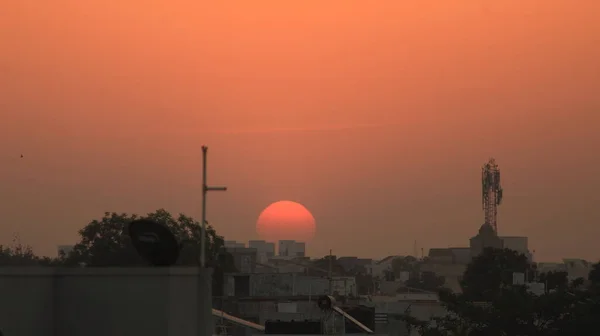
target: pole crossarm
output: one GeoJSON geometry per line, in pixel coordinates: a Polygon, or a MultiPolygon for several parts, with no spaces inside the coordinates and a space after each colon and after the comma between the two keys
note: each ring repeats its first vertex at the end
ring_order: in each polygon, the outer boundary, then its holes
{"type": "Polygon", "coordinates": [[[227,189],[227,187],[212,187],[204,186],[204,190],[207,191],[226,191],[227,189]]]}
{"type": "Polygon", "coordinates": [[[210,191],[226,191],[228,187],[220,186],[208,186],[207,181],[207,154],[208,146],[202,146],[202,164],[203,168],[202,181],[203,188],[202,197],[202,223],[201,246],[201,266],[203,269],[206,265],[206,250],[205,252],[206,244],[206,226],[207,222],[206,217],[206,205],[207,193],[210,191]]]}

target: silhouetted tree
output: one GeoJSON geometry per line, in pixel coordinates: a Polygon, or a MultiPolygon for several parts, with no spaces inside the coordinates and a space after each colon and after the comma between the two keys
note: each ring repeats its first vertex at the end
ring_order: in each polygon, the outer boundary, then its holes
{"type": "Polygon", "coordinates": [[[568,277],[568,273],[564,271],[550,271],[548,272],[542,273],[539,275],[538,282],[545,284],[545,291],[560,290],[566,290],[569,285],[568,277]]]}
{"type": "Polygon", "coordinates": [[[0,245],[0,265],[5,266],[32,266],[39,265],[39,261],[29,246],[8,247],[0,245]]]}
{"type": "MultiPolygon", "coordinates": [[[[101,219],[92,221],[79,231],[80,240],[74,247],[72,251],[66,258],[66,264],[73,265],[84,264],[89,267],[102,266],[144,266],[148,264],[138,255],[133,247],[127,231],[128,224],[141,217],[137,215],[120,214],[107,212],[101,219]]],[[[180,257],[178,261],[178,265],[198,265],[198,256],[200,255],[201,225],[190,217],[180,214],[176,219],[164,209],[160,209],[154,212],[144,216],[168,227],[178,239],[182,245],[180,257]]],[[[224,244],[223,238],[217,235],[213,227],[207,224],[206,237],[206,255],[209,263],[216,264],[220,251],[224,244]]]]}
{"type": "Polygon", "coordinates": [[[445,336],[456,335],[479,336],[487,335],[494,336],[529,336],[596,335],[597,322],[600,317],[600,297],[597,292],[582,287],[579,280],[568,284],[563,273],[559,272],[544,275],[549,282],[553,282],[558,290],[537,296],[527,290],[527,286],[511,284],[512,277],[505,277],[504,272],[528,272],[531,268],[519,255],[508,250],[488,249],[468,265],[463,282],[465,293],[452,293],[446,290],[439,290],[439,298],[448,312],[445,316],[426,321],[420,321],[408,315],[402,316],[408,326],[423,336],[445,336]]]}
{"type": "MultiPolygon", "coordinates": [[[[88,267],[105,266],[147,266],[147,262],[140,257],[133,247],[127,230],[128,224],[141,216],[106,212],[101,219],[92,221],[79,231],[80,240],[65,259],[64,264],[70,266],[84,265],[88,267]]],[[[162,208],[152,213],[148,213],[145,217],[167,226],[179,240],[182,246],[177,264],[181,266],[199,266],[200,244],[202,232],[200,223],[190,217],[180,214],[176,219],[167,211],[162,208]]],[[[233,260],[230,254],[223,251],[224,241],[222,237],[218,236],[212,226],[206,225],[206,249],[207,265],[214,268],[213,285],[213,292],[217,295],[222,295],[223,287],[223,273],[235,271],[233,260]]]]}
{"type": "Polygon", "coordinates": [[[420,263],[415,257],[411,256],[406,256],[404,257],[398,257],[392,260],[392,265],[391,265],[393,273],[395,278],[400,278],[401,272],[408,272],[411,278],[417,276],[419,272],[420,268],[420,263]]]}
{"type": "Polygon", "coordinates": [[[463,292],[467,298],[476,301],[490,301],[496,296],[502,287],[512,285],[513,279],[513,273],[524,273],[526,278],[533,279],[533,268],[526,256],[510,249],[505,249],[485,248],[482,253],[474,258],[465,271],[461,285],[463,292]]]}
{"type": "Polygon", "coordinates": [[[36,266],[53,265],[57,263],[56,259],[45,257],[37,257],[30,246],[22,244],[18,236],[15,235],[12,246],[6,246],[0,245],[0,266],[36,266]]]}

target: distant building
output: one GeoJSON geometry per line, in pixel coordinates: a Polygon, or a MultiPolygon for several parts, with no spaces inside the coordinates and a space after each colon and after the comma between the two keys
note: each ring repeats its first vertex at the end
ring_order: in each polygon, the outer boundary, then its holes
{"type": "Polygon", "coordinates": [[[452,247],[454,248],[449,248],[449,249],[453,255],[453,260],[455,264],[463,264],[465,265],[471,262],[471,251],[470,247],[452,247]]]}
{"type": "Polygon", "coordinates": [[[528,237],[510,236],[499,237],[503,243],[503,248],[511,249],[517,252],[526,256],[528,260],[532,261],[532,255],[528,248],[528,237]]]}
{"type": "Polygon", "coordinates": [[[430,248],[428,255],[428,261],[431,262],[445,264],[466,264],[470,263],[471,259],[471,249],[468,247],[456,247],[454,248],[430,248]]]}
{"type": "Polygon", "coordinates": [[[230,291],[225,293],[226,296],[249,297],[270,297],[311,296],[328,295],[330,284],[333,293],[344,296],[352,296],[356,297],[357,291],[356,281],[354,277],[333,276],[330,282],[328,278],[320,276],[310,276],[294,273],[277,273],[249,274],[238,273],[226,275],[227,289],[230,291]]]}
{"type": "Polygon", "coordinates": [[[592,269],[593,263],[582,259],[563,259],[563,262],[538,262],[536,270],[538,274],[552,272],[567,272],[569,280],[574,280],[578,278],[582,278],[585,280],[587,280],[589,273],[592,269]]]}
{"type": "Polygon", "coordinates": [[[228,249],[233,248],[246,248],[245,243],[234,241],[229,240],[224,242],[224,247],[228,249]]]}
{"type": "Polygon", "coordinates": [[[471,257],[475,257],[481,254],[485,248],[496,248],[500,249],[503,248],[503,242],[501,238],[497,236],[495,231],[490,224],[483,224],[480,228],[478,234],[470,239],[470,245],[471,257]]]}
{"type": "Polygon", "coordinates": [[[483,224],[480,228],[477,235],[470,239],[470,247],[438,248],[433,248],[429,250],[428,258],[421,266],[421,272],[432,272],[439,276],[444,277],[445,281],[444,286],[456,292],[461,291],[460,283],[467,266],[471,261],[473,257],[478,256],[486,248],[509,248],[525,255],[531,260],[532,255],[528,250],[528,241],[527,237],[499,237],[490,224],[483,224]]]}
{"type": "Polygon", "coordinates": [[[391,255],[377,261],[373,261],[370,265],[365,265],[365,268],[367,268],[367,272],[374,277],[385,278],[386,274],[392,271],[392,265],[393,261],[397,258],[401,258],[403,256],[395,255],[391,255]]]}
{"type": "Polygon", "coordinates": [[[582,278],[586,280],[588,279],[589,273],[592,269],[593,263],[587,261],[582,259],[563,259],[564,264],[570,280],[573,280],[578,278],[582,278]]]}
{"type": "Polygon", "coordinates": [[[300,257],[306,257],[306,244],[303,242],[298,242],[294,240],[279,240],[278,255],[281,257],[293,257],[291,258],[300,257]]]}
{"type": "Polygon", "coordinates": [[[275,244],[271,242],[267,242],[263,240],[251,240],[247,243],[249,248],[255,248],[257,251],[257,258],[258,262],[262,263],[266,263],[271,258],[275,256],[275,244]]]}
{"type": "Polygon", "coordinates": [[[450,264],[454,263],[454,256],[452,252],[449,248],[432,248],[429,250],[428,257],[428,262],[434,263],[445,264],[450,264]]]}
{"type": "Polygon", "coordinates": [[[557,272],[567,272],[567,265],[563,262],[539,262],[535,265],[537,265],[536,270],[538,273],[557,272]]]}
{"type": "Polygon", "coordinates": [[[371,259],[354,257],[352,256],[344,256],[346,257],[341,257],[336,260],[338,264],[342,266],[346,272],[351,272],[356,270],[360,270],[366,268],[372,264],[373,260],[371,259]]]}
{"type": "Polygon", "coordinates": [[[227,252],[231,254],[234,260],[234,264],[238,272],[245,273],[254,273],[256,268],[257,256],[257,250],[254,248],[240,247],[235,248],[226,248],[227,252]]]}
{"type": "Polygon", "coordinates": [[[263,273],[273,273],[274,271],[278,273],[301,273],[303,274],[307,272],[306,261],[299,258],[295,258],[285,257],[276,256],[276,257],[269,259],[268,264],[275,267],[263,273]]]}
{"type": "Polygon", "coordinates": [[[464,273],[467,264],[471,261],[470,254],[470,248],[433,248],[429,250],[428,259],[421,265],[420,272],[432,272],[444,278],[444,287],[456,292],[460,292],[460,282],[464,273]]]}
{"type": "Polygon", "coordinates": [[[294,246],[295,257],[305,257],[306,255],[306,243],[302,242],[296,242],[296,243],[294,246]]]}
{"type": "Polygon", "coordinates": [[[64,254],[65,256],[71,253],[74,247],[74,245],[59,245],[57,248],[57,254],[59,257],[64,254]]]}
{"type": "MultiPolygon", "coordinates": [[[[477,235],[471,238],[469,247],[439,248],[433,248],[429,250],[428,258],[421,267],[421,272],[432,272],[445,279],[444,287],[456,292],[461,292],[460,282],[468,264],[471,262],[472,258],[478,256],[486,248],[503,248],[503,241],[496,233],[490,224],[483,224],[480,228],[477,235]]],[[[513,237],[508,237],[508,241],[516,247],[521,248],[522,240],[516,239],[510,239],[513,237]]]]}
{"type": "Polygon", "coordinates": [[[499,237],[502,239],[504,248],[512,249],[513,250],[524,254],[529,251],[528,250],[528,238],[526,237],[508,236],[502,236],[504,237],[499,237]]]}

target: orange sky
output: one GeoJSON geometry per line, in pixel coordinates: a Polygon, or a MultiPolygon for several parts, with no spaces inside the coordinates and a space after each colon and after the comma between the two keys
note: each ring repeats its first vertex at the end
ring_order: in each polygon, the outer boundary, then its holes
{"type": "Polygon", "coordinates": [[[208,217],[219,233],[233,240],[256,239],[255,221],[262,209],[271,202],[286,198],[306,204],[317,220],[317,238],[307,246],[312,255],[324,255],[331,247],[335,254],[380,257],[390,254],[412,254],[415,239],[419,248],[465,246],[482,222],[480,168],[491,155],[497,158],[503,175],[506,202],[500,207],[499,230],[502,235],[527,235],[538,260],[557,260],[562,257],[600,258],[597,248],[600,218],[598,210],[600,127],[600,30],[598,1],[475,1],[222,1],[217,5],[204,1],[20,1],[0,1],[0,181],[2,188],[0,242],[9,243],[14,232],[41,253],[54,254],[56,245],[75,242],[77,230],[106,211],[146,213],[160,207],[200,217],[200,145],[209,144],[209,177],[212,184],[226,184],[230,191],[210,195],[208,217]]]}

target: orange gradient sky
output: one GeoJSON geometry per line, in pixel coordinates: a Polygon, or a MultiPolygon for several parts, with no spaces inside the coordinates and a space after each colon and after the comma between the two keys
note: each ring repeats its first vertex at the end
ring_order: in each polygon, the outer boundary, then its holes
{"type": "Polygon", "coordinates": [[[528,235],[537,260],[552,261],[565,257],[600,258],[598,251],[600,166],[600,36],[600,1],[293,1],[49,1],[0,1],[0,213],[0,243],[10,243],[14,232],[41,254],[56,254],[56,245],[74,243],[79,229],[105,211],[147,213],[160,207],[200,217],[201,144],[209,145],[209,183],[229,186],[229,192],[210,194],[207,219],[229,240],[256,239],[255,222],[262,209],[272,202],[287,199],[303,203],[317,220],[317,236],[308,248],[311,255],[335,254],[380,257],[391,254],[412,254],[415,239],[419,248],[464,246],[482,223],[480,169],[490,156],[496,157],[502,172],[505,201],[498,212],[500,235],[528,235]]]}

